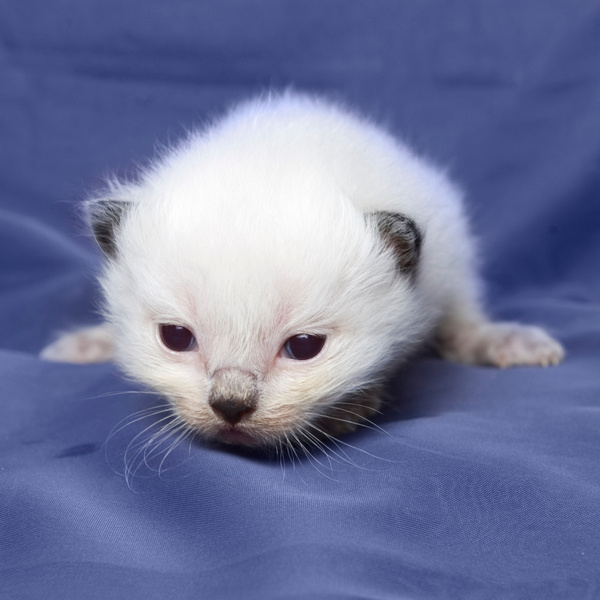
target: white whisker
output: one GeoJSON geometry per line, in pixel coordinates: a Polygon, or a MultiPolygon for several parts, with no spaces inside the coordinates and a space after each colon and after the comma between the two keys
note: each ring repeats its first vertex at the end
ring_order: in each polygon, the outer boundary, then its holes
{"type": "Polygon", "coordinates": [[[111,438],[127,427],[146,418],[152,417],[163,413],[172,411],[172,407],[169,405],[163,405],[159,407],[151,407],[135,412],[120,420],[111,430],[106,440],[105,445],[109,442],[111,438]],[[137,417],[132,420],[131,421],[132,417],[137,417]],[[122,426],[121,423],[125,423],[122,426]]]}
{"type": "MultiPolygon", "coordinates": [[[[348,402],[346,401],[341,401],[340,403],[335,405],[336,406],[333,407],[338,408],[342,406],[354,406],[360,408],[364,408],[364,404],[348,402]]],[[[385,414],[382,411],[369,407],[369,411],[381,415],[385,414]]]]}
{"type": "Polygon", "coordinates": [[[328,414],[327,413],[326,417],[337,421],[344,422],[374,431],[378,431],[394,439],[389,432],[371,420],[362,416],[359,414],[353,411],[341,408],[341,406],[334,406],[335,411],[341,411],[357,417],[359,421],[348,420],[328,414]]]}
{"type": "Polygon", "coordinates": [[[114,397],[125,395],[143,395],[156,396],[164,398],[164,394],[150,390],[120,390],[122,391],[108,392],[92,396],[82,398],[87,401],[92,400],[114,397]]]}
{"type": "Polygon", "coordinates": [[[168,457],[179,444],[187,437],[193,434],[194,429],[188,426],[181,422],[182,430],[178,437],[174,440],[168,450],[165,454],[160,463],[158,469],[158,475],[161,476],[162,469],[163,465],[168,457]]]}
{"type": "MultiPolygon", "coordinates": [[[[387,462],[395,462],[373,454],[363,449],[353,445],[333,436],[325,431],[319,428],[313,423],[308,423],[308,425],[315,429],[320,433],[325,436],[337,445],[340,444],[369,456],[373,458],[387,462]]],[[[340,448],[341,452],[343,450],[340,448]]]]}
{"type": "Polygon", "coordinates": [[[184,425],[179,420],[175,419],[172,422],[167,424],[158,432],[151,437],[144,446],[143,451],[141,454],[143,463],[150,471],[154,470],[151,466],[148,461],[157,456],[159,456],[165,451],[164,447],[161,451],[161,446],[184,425]]]}
{"type": "Polygon", "coordinates": [[[151,424],[136,435],[130,442],[125,450],[123,457],[125,468],[125,477],[129,484],[131,478],[136,475],[137,471],[143,464],[147,465],[146,460],[148,446],[152,444],[157,439],[169,432],[177,423],[177,419],[172,413],[151,424]],[[165,421],[169,422],[161,426],[159,430],[148,439],[143,437],[146,433],[165,421]],[[144,460],[137,462],[140,456],[144,456],[144,460]],[[130,455],[135,450],[133,456],[130,455]]]}
{"type": "MultiPolygon", "coordinates": [[[[302,443],[302,442],[296,433],[303,434],[303,430],[299,430],[299,431],[293,434],[295,439],[298,443],[302,451],[314,467],[317,472],[331,480],[338,481],[324,473],[314,464],[315,462],[319,465],[325,469],[329,468],[321,462],[309,449],[309,447],[302,443]]],[[[330,462],[329,470],[332,470],[330,462]]]]}
{"type": "Polygon", "coordinates": [[[350,465],[357,468],[363,468],[355,462],[339,444],[339,438],[322,429],[318,427],[313,423],[307,423],[307,425],[315,430],[327,439],[333,444],[334,444],[338,451],[337,451],[330,447],[330,451],[338,457],[341,461],[350,465]]]}
{"type": "Polygon", "coordinates": [[[334,471],[334,463],[340,464],[347,463],[351,462],[343,457],[326,443],[304,427],[302,430],[303,435],[308,439],[310,443],[316,447],[324,454],[328,461],[329,465],[329,470],[334,471]]]}

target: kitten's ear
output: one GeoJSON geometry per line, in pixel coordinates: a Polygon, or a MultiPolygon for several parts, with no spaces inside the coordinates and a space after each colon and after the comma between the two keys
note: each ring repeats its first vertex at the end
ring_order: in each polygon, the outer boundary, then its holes
{"type": "Polygon", "coordinates": [[[385,244],[392,248],[396,257],[397,268],[400,273],[406,274],[412,277],[416,276],[417,269],[420,257],[422,241],[422,234],[413,220],[402,214],[389,211],[376,211],[367,214],[368,218],[373,220],[377,230],[385,244]]]}
{"type": "Polygon", "coordinates": [[[116,258],[117,253],[116,238],[116,233],[124,215],[131,203],[124,200],[102,199],[88,202],[86,207],[87,211],[87,218],[96,241],[103,252],[107,257],[112,259],[116,258]]]}

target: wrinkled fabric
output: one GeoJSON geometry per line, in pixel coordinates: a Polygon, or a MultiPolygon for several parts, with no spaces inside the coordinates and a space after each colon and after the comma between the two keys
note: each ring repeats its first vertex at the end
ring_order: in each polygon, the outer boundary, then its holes
{"type": "Polygon", "coordinates": [[[596,599],[600,594],[600,10],[598,3],[551,0],[478,1],[232,0],[209,2],[146,0],[33,1],[2,0],[0,11],[0,598],[14,599],[214,599],[275,600],[596,599]],[[37,354],[59,331],[98,321],[99,294],[95,280],[101,257],[82,226],[78,205],[108,173],[128,177],[156,151],[248,95],[288,86],[341,99],[372,117],[444,166],[464,190],[478,244],[490,311],[498,318],[541,324],[564,342],[568,357],[560,367],[499,370],[451,364],[426,353],[402,367],[390,383],[390,399],[376,423],[306,456],[224,449],[161,434],[164,401],[123,377],[113,365],[73,365],[42,362],[37,354]]]}

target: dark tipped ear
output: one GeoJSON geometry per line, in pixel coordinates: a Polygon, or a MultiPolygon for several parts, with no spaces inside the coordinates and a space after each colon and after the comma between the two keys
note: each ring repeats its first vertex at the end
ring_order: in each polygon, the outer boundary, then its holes
{"type": "Polygon", "coordinates": [[[368,214],[374,220],[378,231],[383,241],[392,248],[396,257],[398,272],[415,277],[420,257],[422,241],[422,234],[413,220],[402,214],[389,211],[377,211],[368,214]]]}
{"type": "Polygon", "coordinates": [[[106,199],[93,201],[88,204],[88,218],[92,232],[99,246],[105,255],[110,258],[115,258],[117,254],[116,239],[116,233],[128,206],[129,202],[119,200],[106,199]]]}

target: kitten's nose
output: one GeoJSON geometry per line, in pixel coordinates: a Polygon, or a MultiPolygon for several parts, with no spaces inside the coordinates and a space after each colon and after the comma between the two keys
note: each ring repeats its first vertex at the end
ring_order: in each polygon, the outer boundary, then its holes
{"type": "Polygon", "coordinates": [[[210,400],[210,406],[216,414],[232,425],[239,423],[244,417],[255,411],[256,407],[255,403],[247,401],[249,399],[222,398],[215,398],[210,400]]]}
{"type": "Polygon", "coordinates": [[[245,370],[234,368],[221,368],[213,373],[210,393],[208,398],[208,402],[215,414],[231,425],[235,425],[256,410],[258,406],[259,394],[257,386],[257,376],[245,370]]]}

